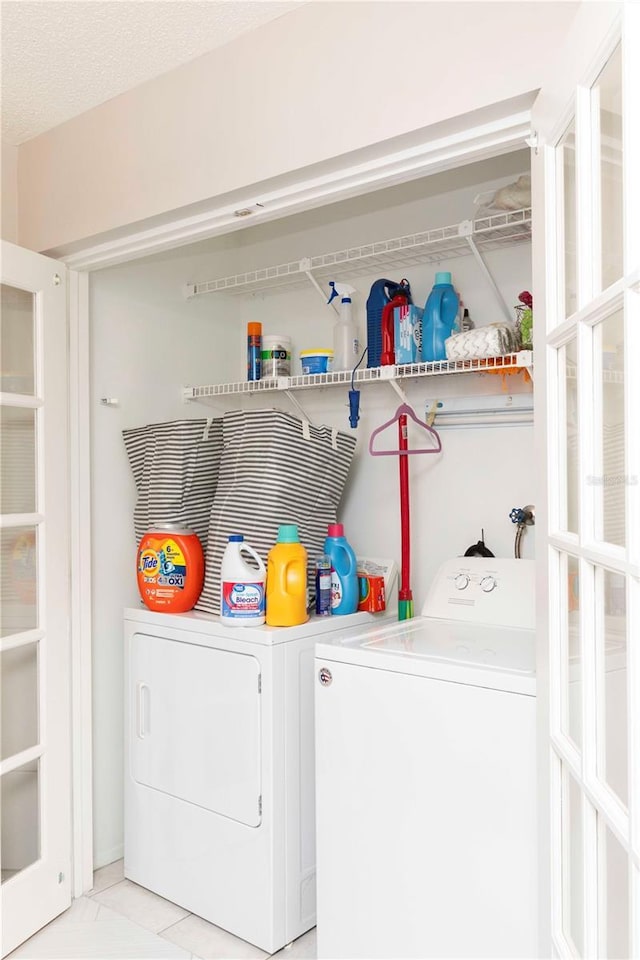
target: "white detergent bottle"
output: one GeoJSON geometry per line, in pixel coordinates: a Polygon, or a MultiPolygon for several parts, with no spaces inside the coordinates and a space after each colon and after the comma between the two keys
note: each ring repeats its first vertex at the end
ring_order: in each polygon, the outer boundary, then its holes
{"type": "Polygon", "coordinates": [[[254,549],[244,542],[244,537],[240,534],[231,534],[221,563],[220,592],[220,618],[222,623],[231,626],[257,626],[265,623],[265,592],[266,570],[264,563],[254,549]],[[244,556],[249,556],[253,562],[249,564],[244,556]]]}
{"type": "Polygon", "coordinates": [[[333,334],[333,348],[334,352],[333,365],[333,371],[353,370],[359,359],[360,351],[356,325],[353,319],[351,294],[356,293],[355,288],[348,285],[332,281],[328,284],[332,289],[328,304],[337,296],[341,297],[339,320],[334,327],[333,334]]]}

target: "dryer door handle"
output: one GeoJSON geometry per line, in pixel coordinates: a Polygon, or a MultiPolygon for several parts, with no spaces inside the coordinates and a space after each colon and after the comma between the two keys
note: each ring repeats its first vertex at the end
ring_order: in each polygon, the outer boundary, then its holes
{"type": "Polygon", "coordinates": [[[138,682],[136,687],[137,691],[137,735],[139,739],[144,739],[149,732],[149,720],[150,690],[149,685],[143,682],[138,682]]]}

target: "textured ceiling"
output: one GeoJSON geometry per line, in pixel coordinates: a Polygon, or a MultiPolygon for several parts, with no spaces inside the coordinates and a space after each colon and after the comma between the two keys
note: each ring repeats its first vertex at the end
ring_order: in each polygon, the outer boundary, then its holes
{"type": "Polygon", "coordinates": [[[298,5],[296,1],[266,0],[2,0],[2,140],[17,145],[141,83],[176,67],[230,41],[239,35],[281,15],[298,5]]]}

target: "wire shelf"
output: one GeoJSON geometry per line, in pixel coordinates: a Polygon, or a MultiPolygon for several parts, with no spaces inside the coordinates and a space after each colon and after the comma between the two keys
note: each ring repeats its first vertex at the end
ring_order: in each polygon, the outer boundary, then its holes
{"type": "Polygon", "coordinates": [[[482,217],[478,219],[405,236],[376,242],[217,279],[186,284],[185,295],[189,298],[216,292],[237,295],[275,290],[292,290],[308,285],[308,272],[319,280],[361,275],[373,272],[378,267],[386,269],[437,262],[470,255],[471,249],[466,237],[471,237],[480,249],[491,250],[531,240],[531,208],[482,217]]]}
{"type": "MultiPolygon", "coordinates": [[[[519,353],[496,357],[470,360],[443,361],[361,369],[355,372],[353,379],[356,384],[403,380],[433,376],[469,373],[505,372],[519,368],[531,370],[532,364],[532,351],[520,351],[519,353]]],[[[351,385],[353,373],[349,370],[329,373],[299,375],[261,380],[201,386],[185,387],[183,394],[185,400],[206,402],[211,399],[228,396],[300,390],[345,385],[351,385]]]]}

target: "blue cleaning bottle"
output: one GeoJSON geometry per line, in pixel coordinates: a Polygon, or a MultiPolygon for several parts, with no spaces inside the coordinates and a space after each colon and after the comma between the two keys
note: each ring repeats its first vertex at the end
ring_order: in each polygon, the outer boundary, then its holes
{"type": "Polygon", "coordinates": [[[399,283],[386,279],[378,279],[373,284],[366,305],[367,327],[367,367],[377,367],[381,366],[382,344],[383,337],[382,330],[382,317],[384,308],[397,294],[404,294],[407,298],[406,302],[411,304],[412,302],[409,284],[405,280],[399,283]]]}
{"type": "Polygon", "coordinates": [[[450,272],[437,272],[435,278],[435,284],[425,304],[422,327],[422,340],[421,355],[424,362],[446,360],[445,340],[454,333],[459,309],[459,298],[452,284],[450,272]]]}
{"type": "Polygon", "coordinates": [[[336,615],[348,615],[356,612],[359,600],[359,589],[357,573],[357,563],[355,554],[345,537],[342,524],[328,524],[328,535],[325,541],[324,550],[331,560],[331,614],[336,615]]]}

